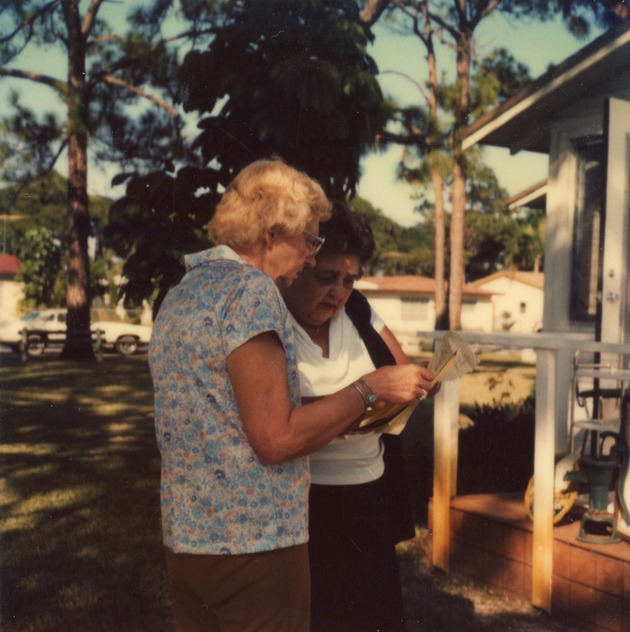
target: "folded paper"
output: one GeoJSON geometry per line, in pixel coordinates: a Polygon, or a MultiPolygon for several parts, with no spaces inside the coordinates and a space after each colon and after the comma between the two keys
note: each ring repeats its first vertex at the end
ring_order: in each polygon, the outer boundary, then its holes
{"type": "MultiPolygon", "coordinates": [[[[454,380],[474,370],[479,361],[472,349],[459,335],[453,332],[448,332],[441,339],[427,367],[436,374],[432,382],[432,388],[440,382],[454,380]]],[[[400,434],[405,426],[418,403],[417,401],[411,404],[392,404],[377,408],[368,409],[358,427],[348,432],[347,434],[360,434],[370,432],[377,432],[393,434],[400,434]]]]}

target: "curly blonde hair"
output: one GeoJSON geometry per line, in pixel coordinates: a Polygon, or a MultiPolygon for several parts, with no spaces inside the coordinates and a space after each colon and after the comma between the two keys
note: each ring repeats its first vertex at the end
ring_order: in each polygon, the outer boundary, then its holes
{"type": "Polygon", "coordinates": [[[314,220],[318,222],[324,221],[330,217],[332,206],[320,185],[308,176],[278,159],[256,160],[241,171],[227,188],[217,207],[209,229],[210,236],[216,244],[225,244],[239,251],[246,251],[258,241],[264,229],[278,231],[287,235],[298,235],[314,220]]]}

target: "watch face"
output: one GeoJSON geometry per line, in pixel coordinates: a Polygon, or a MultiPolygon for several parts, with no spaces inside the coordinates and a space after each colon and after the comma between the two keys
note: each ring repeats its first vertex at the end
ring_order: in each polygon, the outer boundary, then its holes
{"type": "Polygon", "coordinates": [[[375,403],[377,398],[376,399],[376,395],[373,393],[372,393],[368,395],[367,400],[368,405],[371,405],[375,403]]]}

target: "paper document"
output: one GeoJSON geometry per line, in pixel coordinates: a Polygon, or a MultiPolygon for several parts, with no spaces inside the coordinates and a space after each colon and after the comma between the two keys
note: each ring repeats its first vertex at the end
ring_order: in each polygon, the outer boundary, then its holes
{"type": "MultiPolygon", "coordinates": [[[[439,382],[455,380],[474,370],[479,361],[477,357],[468,344],[458,335],[453,332],[448,332],[440,341],[427,367],[435,372],[435,376],[432,382],[432,388],[439,382]]],[[[378,408],[371,408],[367,410],[359,426],[346,434],[354,434],[379,431],[394,434],[401,433],[418,403],[418,401],[411,404],[393,404],[378,408]]]]}

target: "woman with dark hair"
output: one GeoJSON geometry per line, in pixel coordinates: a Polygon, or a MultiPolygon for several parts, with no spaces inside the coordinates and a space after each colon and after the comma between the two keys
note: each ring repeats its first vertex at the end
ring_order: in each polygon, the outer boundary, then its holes
{"type": "Polygon", "coordinates": [[[300,405],[294,334],[288,311],[278,289],[288,287],[304,267],[312,266],[324,239],[318,235],[319,223],[330,215],[330,203],[318,183],[278,160],[253,162],[240,172],[224,194],[209,229],[217,247],[186,256],[186,274],[180,283],[169,291],[159,310],[150,344],[149,359],[153,382],[156,433],[161,456],[161,501],[163,533],[177,632],[308,631],[309,625],[310,582],[307,547],[308,456],[360,420],[369,401],[410,402],[426,384],[421,373],[408,367],[388,367],[361,373],[356,381],[307,406],[300,405]]]}
{"type": "MultiPolygon", "coordinates": [[[[415,536],[406,481],[401,475],[398,486],[394,485],[395,473],[386,462],[386,437],[376,432],[349,434],[335,438],[326,446],[310,455],[311,485],[309,500],[309,554],[311,566],[312,600],[312,632],[405,630],[405,616],[395,548],[395,543],[415,536]]],[[[372,232],[366,219],[341,202],[334,202],[332,217],[320,225],[320,234],[326,239],[313,268],[304,270],[295,282],[282,292],[294,320],[302,401],[306,402],[328,395],[378,366],[411,363],[392,333],[372,310],[364,297],[352,288],[375,250],[372,232]]],[[[429,385],[434,374],[421,367],[429,385]]],[[[419,394],[420,400],[428,395],[424,388],[419,394]]]]}

